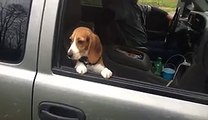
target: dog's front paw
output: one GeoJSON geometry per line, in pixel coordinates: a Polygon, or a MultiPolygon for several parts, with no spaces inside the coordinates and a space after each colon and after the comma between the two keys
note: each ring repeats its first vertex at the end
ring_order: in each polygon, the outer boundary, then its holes
{"type": "Polygon", "coordinates": [[[86,66],[81,64],[82,65],[79,65],[76,67],[76,71],[81,74],[85,74],[87,71],[87,70],[86,66]]]}
{"type": "Polygon", "coordinates": [[[107,68],[105,68],[101,71],[101,75],[105,78],[110,78],[112,76],[112,72],[107,68]]]}

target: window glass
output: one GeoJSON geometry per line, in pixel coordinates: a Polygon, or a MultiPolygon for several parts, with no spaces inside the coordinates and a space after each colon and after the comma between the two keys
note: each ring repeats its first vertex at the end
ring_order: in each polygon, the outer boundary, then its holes
{"type": "Polygon", "coordinates": [[[27,25],[29,17],[30,7],[31,0],[0,0],[0,61],[11,62],[19,62],[21,59],[24,53],[25,42],[26,42],[27,25]]]}

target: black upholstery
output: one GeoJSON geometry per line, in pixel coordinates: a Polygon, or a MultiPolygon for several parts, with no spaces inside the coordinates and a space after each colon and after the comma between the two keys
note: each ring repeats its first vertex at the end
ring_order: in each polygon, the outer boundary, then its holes
{"type": "Polygon", "coordinates": [[[63,13],[64,17],[63,15],[63,21],[66,29],[72,28],[73,29],[78,23],[79,25],[79,23],[81,19],[81,7],[80,2],[81,4],[80,0],[65,0],[64,9],[65,9],[63,13]]]}
{"type": "Polygon", "coordinates": [[[108,46],[107,49],[107,51],[109,58],[116,62],[121,64],[123,65],[127,65],[127,66],[136,68],[142,70],[146,71],[150,71],[152,66],[150,60],[149,56],[146,53],[139,51],[138,50],[127,47],[121,46],[108,46]]]}
{"type": "Polygon", "coordinates": [[[73,30],[77,27],[81,20],[81,9],[80,0],[65,0],[60,3],[61,6],[59,10],[60,11],[58,15],[57,30],[58,30],[57,34],[57,38],[58,40],[56,41],[58,45],[55,46],[57,47],[55,53],[56,51],[56,57],[53,59],[58,59],[56,64],[60,67],[60,66],[64,65],[69,66],[74,66],[74,62],[68,59],[67,56],[67,51],[70,45],[70,43],[69,38],[73,30]]]}

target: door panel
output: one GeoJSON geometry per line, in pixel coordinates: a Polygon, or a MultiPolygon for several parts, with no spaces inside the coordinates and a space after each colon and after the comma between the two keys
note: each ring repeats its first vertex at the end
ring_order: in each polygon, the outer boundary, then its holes
{"type": "MultiPolygon", "coordinates": [[[[33,114],[33,120],[40,120],[39,114],[42,112],[40,108],[42,103],[51,103],[60,104],[73,107],[83,111],[86,117],[86,120],[148,120],[205,120],[208,118],[208,106],[206,105],[195,103],[185,101],[161,96],[146,93],[113,86],[94,82],[86,81],[84,79],[79,79],[53,74],[52,69],[52,61],[53,43],[57,11],[59,2],[59,0],[47,0],[46,3],[43,22],[40,45],[40,50],[38,66],[38,72],[34,87],[33,114]]],[[[90,78],[95,80],[95,77],[90,78]]],[[[71,74],[77,74],[75,73],[68,73],[71,74]]]]}
{"type": "Polygon", "coordinates": [[[125,89],[102,84],[85,81],[83,80],[56,75],[38,74],[35,89],[34,99],[35,98],[34,104],[35,120],[38,119],[38,107],[40,103],[45,101],[59,103],[69,105],[81,109],[85,113],[87,120],[103,120],[107,119],[118,120],[125,120],[144,119],[152,120],[159,119],[164,120],[168,119],[175,120],[206,120],[208,116],[207,106],[195,103],[188,102],[180,100],[168,98],[150,94],[125,89]]]}
{"type": "Polygon", "coordinates": [[[30,120],[31,118],[31,111],[30,113],[31,107],[31,103],[32,83],[34,79],[35,75],[35,71],[21,70],[21,68],[15,68],[8,66],[5,67],[5,65],[0,65],[0,71],[1,69],[0,76],[0,93],[1,97],[0,102],[0,119],[3,120],[14,120],[18,119],[25,120],[30,120]]]}
{"type": "Polygon", "coordinates": [[[0,64],[0,96],[1,94],[0,101],[0,119],[3,120],[30,120],[31,118],[31,108],[32,92],[33,82],[36,74],[37,60],[38,43],[41,19],[42,15],[41,16],[43,5],[43,0],[33,0],[32,7],[30,15],[29,25],[27,35],[25,54],[23,59],[21,63],[15,64],[3,63],[2,61],[0,64]]]}

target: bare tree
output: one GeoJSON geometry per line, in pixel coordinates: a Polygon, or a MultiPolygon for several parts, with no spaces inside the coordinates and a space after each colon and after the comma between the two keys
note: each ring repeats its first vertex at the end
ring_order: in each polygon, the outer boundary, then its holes
{"type": "Polygon", "coordinates": [[[0,48],[2,49],[10,47],[10,49],[20,49],[22,45],[23,39],[24,41],[23,37],[24,37],[26,32],[23,30],[25,30],[24,28],[26,27],[27,13],[24,8],[24,7],[19,4],[11,4],[6,6],[2,6],[2,4],[0,4],[0,48]]]}

